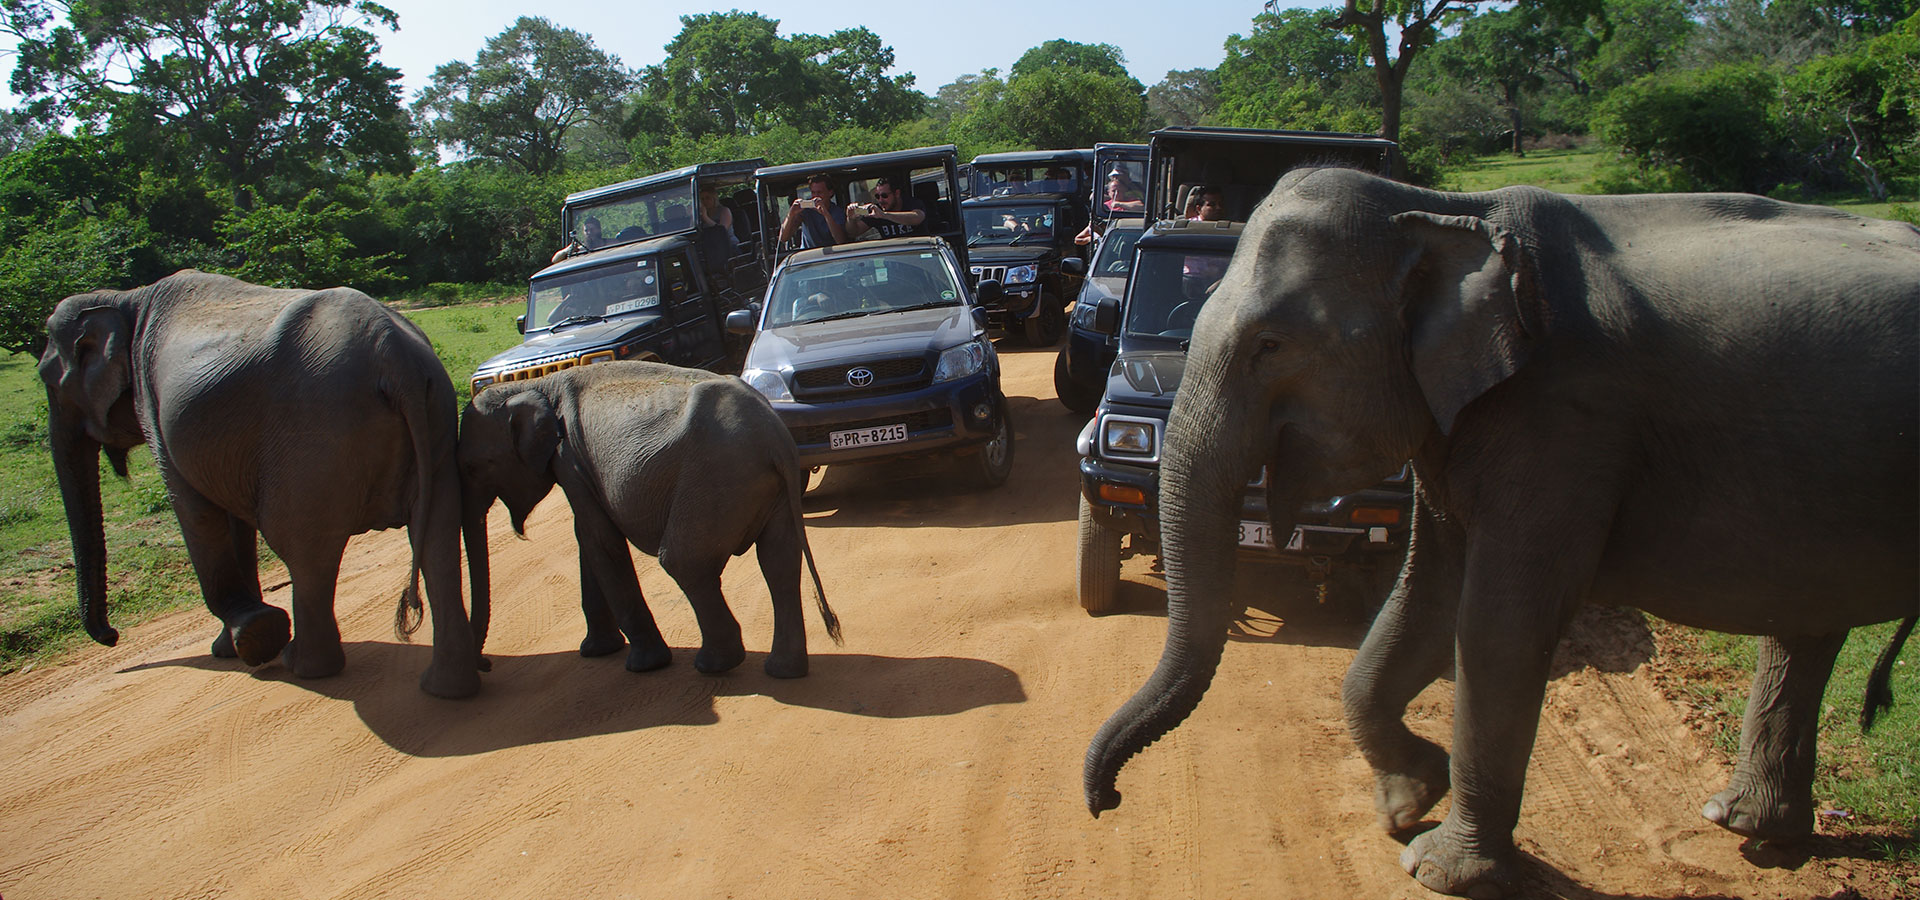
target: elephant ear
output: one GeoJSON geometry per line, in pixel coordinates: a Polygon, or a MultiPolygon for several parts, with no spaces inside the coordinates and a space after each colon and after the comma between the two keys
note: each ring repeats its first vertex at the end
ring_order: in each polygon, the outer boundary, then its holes
{"type": "Polygon", "coordinates": [[[112,418],[114,407],[126,397],[130,388],[130,358],[131,326],[122,310],[109,306],[96,306],[80,310],[70,325],[49,337],[64,365],[58,387],[62,401],[85,416],[88,432],[95,439],[108,444],[114,431],[112,418]]]}
{"type": "Polygon", "coordinates": [[[1529,258],[1514,235],[1479,217],[1440,215],[1420,211],[1396,214],[1390,219],[1404,234],[1413,250],[1407,265],[1402,297],[1409,326],[1413,374],[1442,433],[1450,433],[1460,410],[1521,368],[1544,331],[1544,306],[1529,258]]]}
{"type": "Polygon", "coordinates": [[[560,430],[558,417],[550,401],[535,391],[520,391],[510,398],[507,403],[509,429],[520,461],[534,471],[548,472],[559,444],[560,430]]]}

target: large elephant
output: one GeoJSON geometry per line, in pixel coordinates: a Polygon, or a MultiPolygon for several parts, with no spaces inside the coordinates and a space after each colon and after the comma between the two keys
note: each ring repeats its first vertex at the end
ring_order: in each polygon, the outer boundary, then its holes
{"type": "MultiPolygon", "coordinates": [[[[1822,690],[1847,629],[1920,613],[1916,446],[1920,441],[1920,232],[1909,226],[1737,194],[1575,198],[1522,187],[1475,194],[1432,193],[1343,168],[1289,172],[1252,217],[1221,287],[1199,318],[1165,440],[1161,493],[1170,632],[1157,671],[1097,734],[1086,756],[1086,800],[1094,813],[1117,806],[1116,775],[1126,760],[1184,720],[1208,687],[1226,640],[1239,494],[1257,468],[1267,465],[1274,534],[1289,534],[1301,502],[1364,487],[1411,458],[1417,478],[1413,539],[1399,583],[1359,650],[1342,689],[1349,730],[1374,771],[1380,824],[1406,831],[1451,787],[1456,796],[1443,823],[1411,841],[1400,862],[1427,887],[1488,897],[1514,888],[1517,858],[1511,839],[1555,643],[1580,602],[1631,605],[1685,625],[1766,636],[1733,782],[1706,804],[1705,816],[1743,835],[1778,836],[1810,830],[1814,727],[1822,690]],[[1423,687],[1450,671],[1457,677],[1452,757],[1403,723],[1406,705],[1423,687]]],[[[1899,637],[1882,657],[1871,699],[1881,701],[1899,637]]]]}
{"type": "Polygon", "coordinates": [[[339,565],[349,537],[371,530],[407,526],[414,554],[399,619],[419,609],[418,584],[423,575],[433,620],[433,655],[420,687],[436,697],[465,697],[478,691],[480,659],[459,587],[459,489],[455,461],[456,398],[450,380],[423,333],[404,317],[351,288],[314,291],[272,289],[188,269],[140,289],[75,295],[62,301],[47,321],[48,341],[39,366],[49,397],[50,441],[74,544],[79,597],[86,630],[98,643],[114,645],[119,633],[108,623],[99,464],[101,450],[124,478],[127,450],[148,443],[171,498],[208,609],[223,622],[211,652],[258,666],[280,655],[301,678],[334,675],[345,665],[334,605],[339,565]],[[293,589],[293,618],[263,601],[256,560],[257,539],[264,539],[286,564],[293,589]]]}
{"type": "Polygon", "coordinates": [[[558,482],[571,506],[580,556],[581,600],[588,632],[579,649],[584,657],[611,654],[632,641],[625,667],[639,673],[668,665],[672,658],[642,595],[627,543],[654,557],[688,596],[703,636],[694,667],[705,674],[728,671],[745,659],[741,630],[721,592],[721,576],[728,559],[754,546],[775,609],[774,637],[764,671],[780,679],[804,676],[809,667],[799,574],[803,555],[812,576],[820,614],[833,640],[841,640],[839,621],[828,605],[805,536],[800,499],[806,484],[792,436],[763,398],[738,378],[658,363],[633,361],[602,363],[488,388],[474,397],[463,413],[459,455],[465,492],[464,516],[476,634],[484,642],[490,610],[486,515],[496,499],[505,502],[515,533],[524,533],[525,519],[558,482]]]}

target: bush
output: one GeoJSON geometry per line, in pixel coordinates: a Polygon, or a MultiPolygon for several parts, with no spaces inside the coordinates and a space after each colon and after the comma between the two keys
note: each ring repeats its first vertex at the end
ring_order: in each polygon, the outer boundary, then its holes
{"type": "Polygon", "coordinates": [[[136,242],[133,235],[141,229],[128,223],[88,217],[60,226],[30,231],[0,251],[0,350],[39,355],[43,345],[46,320],[55,306],[67,296],[98,290],[129,287],[130,249],[136,242]]]}
{"type": "Polygon", "coordinates": [[[1620,150],[1624,164],[1618,171],[1621,180],[1602,187],[1610,192],[1645,190],[1716,190],[1764,193],[1779,180],[1774,150],[1778,144],[1777,80],[1769,71],[1746,64],[1728,64],[1705,69],[1650,75],[1613,91],[1596,109],[1593,125],[1597,136],[1620,150]]]}

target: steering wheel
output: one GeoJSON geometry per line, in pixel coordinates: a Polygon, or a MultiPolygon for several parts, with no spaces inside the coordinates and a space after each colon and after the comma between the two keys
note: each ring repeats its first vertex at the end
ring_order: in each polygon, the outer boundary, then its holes
{"type": "Polygon", "coordinates": [[[1190,332],[1196,319],[1201,304],[1188,301],[1177,304],[1168,314],[1165,324],[1164,331],[1169,332],[1183,329],[1190,332]]]}
{"type": "Polygon", "coordinates": [[[826,296],[822,293],[814,293],[806,296],[797,301],[794,308],[794,318],[799,319],[814,314],[826,312],[826,296]]]}

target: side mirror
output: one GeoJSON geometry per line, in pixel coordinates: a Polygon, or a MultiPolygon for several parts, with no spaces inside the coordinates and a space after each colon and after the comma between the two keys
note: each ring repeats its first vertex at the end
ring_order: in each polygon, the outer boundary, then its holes
{"type": "Polygon", "coordinates": [[[990,325],[986,310],[977,305],[972,307],[972,314],[973,320],[979,329],[983,331],[989,330],[990,325]]]}
{"type": "Polygon", "coordinates": [[[1096,302],[1094,309],[1092,327],[1094,331],[1106,335],[1116,334],[1120,320],[1120,301],[1112,297],[1104,297],[1096,302]]]}
{"type": "Polygon", "coordinates": [[[515,317],[516,332],[524,335],[526,328],[526,315],[522,314],[515,317]]]}
{"type": "Polygon", "coordinates": [[[975,293],[977,302],[983,305],[999,305],[1004,299],[1004,291],[1002,283],[995,279],[985,279],[976,284],[975,293]]]}
{"type": "Polygon", "coordinates": [[[1062,259],[1060,265],[1063,273],[1072,276],[1081,276],[1086,273],[1087,261],[1077,256],[1069,256],[1062,259]]]}
{"type": "Polygon", "coordinates": [[[749,335],[753,333],[758,311],[756,303],[754,308],[733,310],[726,315],[725,322],[726,330],[730,333],[744,335],[749,335]]]}

